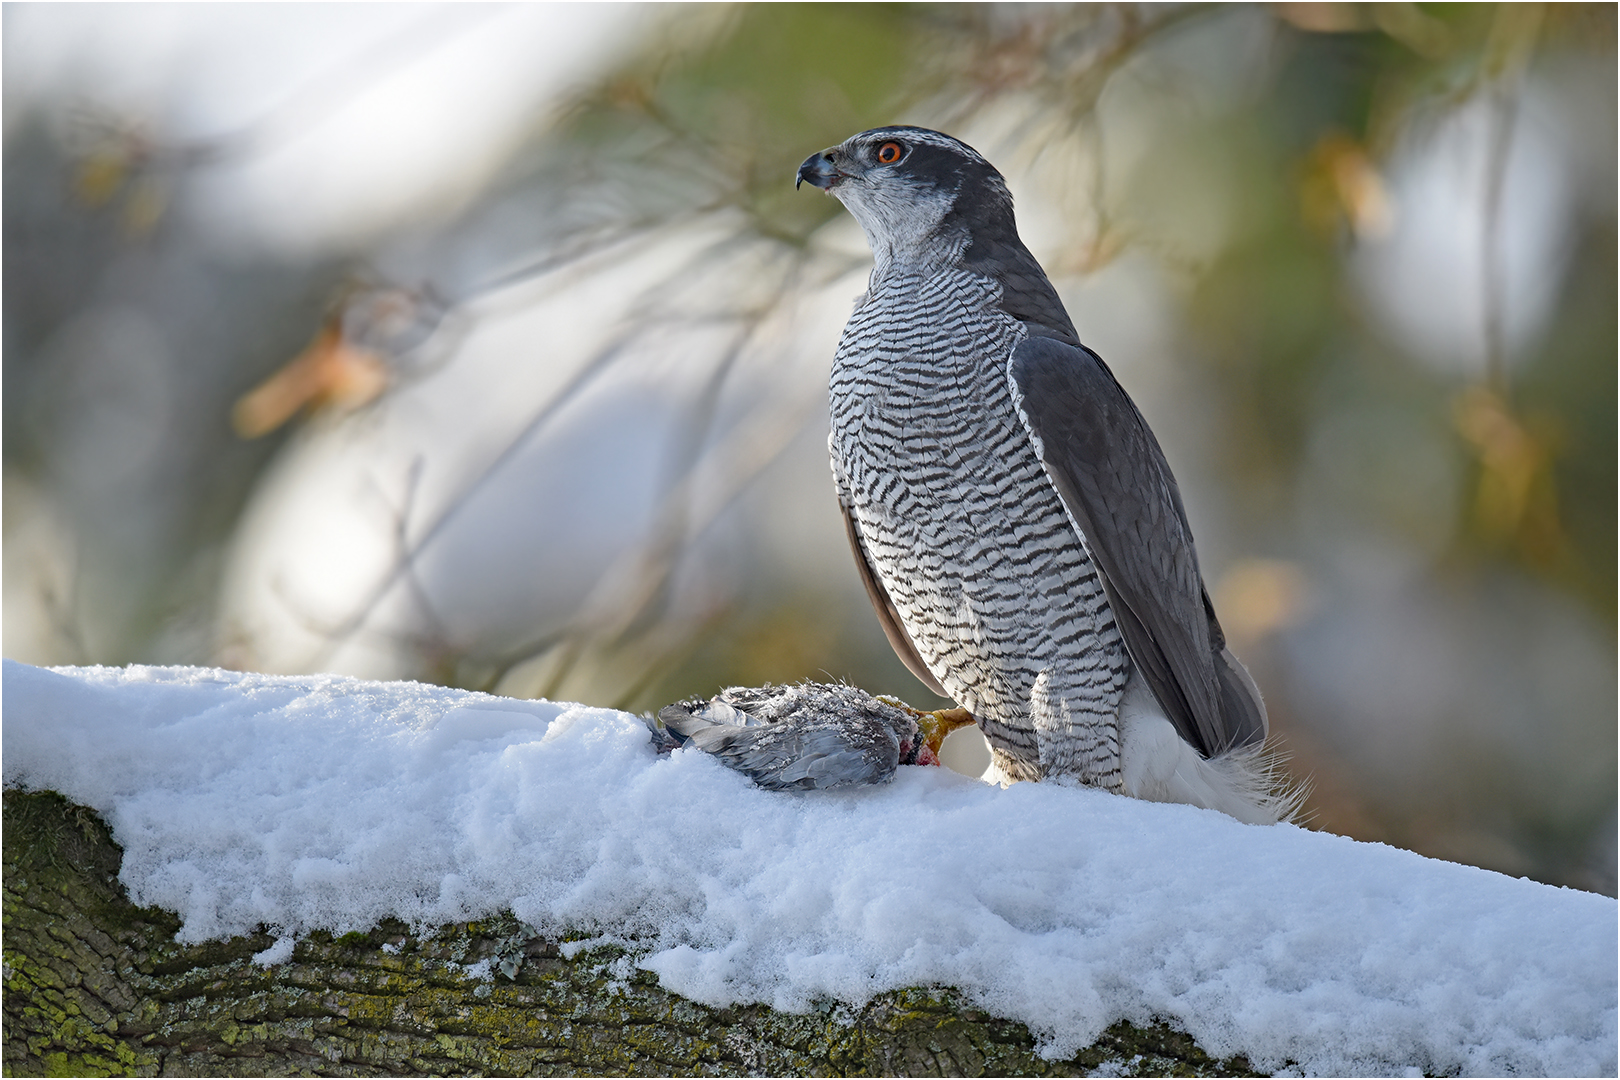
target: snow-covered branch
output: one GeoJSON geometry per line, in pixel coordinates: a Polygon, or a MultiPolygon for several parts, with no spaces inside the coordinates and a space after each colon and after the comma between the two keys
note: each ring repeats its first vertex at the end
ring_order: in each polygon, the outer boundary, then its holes
{"type": "MultiPolygon", "coordinates": [[[[162,668],[42,670],[8,662],[4,669],[6,786],[53,790],[100,813],[124,852],[119,878],[133,903],[178,914],[177,947],[257,934],[258,962],[275,968],[315,941],[392,926],[415,942],[448,923],[527,924],[521,939],[625,950],[616,977],[714,1010],[767,1004],[777,1015],[865,1009],[916,987],[949,988],[962,1006],[1026,1025],[1044,1059],[1070,1059],[1118,1022],[1171,1025],[1213,1056],[1309,1073],[1613,1074],[1616,1066],[1616,901],[1287,826],[1255,828],[1191,807],[1150,804],[1053,783],[998,789],[936,768],[904,767],[890,785],[828,792],[766,793],[701,753],[655,754],[641,719],[599,708],[501,698],[416,684],[162,668]]],[[[500,988],[498,949],[481,973],[500,988]]]]}

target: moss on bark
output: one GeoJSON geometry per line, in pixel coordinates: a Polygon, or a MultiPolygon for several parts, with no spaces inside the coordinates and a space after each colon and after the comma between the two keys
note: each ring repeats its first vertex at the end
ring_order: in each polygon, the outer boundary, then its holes
{"type": "Polygon", "coordinates": [[[1083,1075],[1100,1069],[1112,1075],[1252,1075],[1243,1060],[1213,1061],[1186,1036],[1161,1025],[1143,1029],[1120,1023],[1068,1062],[1042,1060],[1026,1028],[967,1006],[947,990],[914,989],[881,995],[860,1009],[835,1004],[808,1015],[783,1014],[760,1005],[708,1008],[669,992],[616,949],[593,949],[565,958],[562,943],[530,934],[512,917],[448,926],[422,937],[397,922],[337,938],[317,933],[297,941],[290,961],[266,969],[250,958],[274,942],[265,932],[196,946],[177,943],[174,915],[131,905],[116,877],[122,855],[97,815],[54,794],[7,791],[4,796],[4,1070],[7,1075],[867,1075],[1083,1075]]]}

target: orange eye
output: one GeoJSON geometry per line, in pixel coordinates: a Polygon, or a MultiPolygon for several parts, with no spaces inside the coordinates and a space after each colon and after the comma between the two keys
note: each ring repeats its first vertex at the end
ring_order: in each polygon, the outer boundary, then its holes
{"type": "Polygon", "coordinates": [[[903,155],[903,148],[899,142],[889,141],[881,145],[877,152],[877,160],[883,164],[892,164],[898,161],[903,155]]]}

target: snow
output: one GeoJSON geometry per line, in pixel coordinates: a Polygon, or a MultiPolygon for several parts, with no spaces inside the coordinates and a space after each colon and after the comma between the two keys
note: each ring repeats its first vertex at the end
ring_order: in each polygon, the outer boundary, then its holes
{"type": "Polygon", "coordinates": [[[982,1008],[1029,1025],[1049,1056],[1070,1056],[1114,1021],[1166,1019],[1215,1055],[1246,1054],[1257,1067],[1317,1074],[1477,1074],[1614,1075],[1616,1068],[1616,901],[1288,826],[1252,828],[1215,813],[1048,783],[998,788],[938,768],[904,767],[888,786],[818,793],[766,793],[699,752],[656,756],[638,717],[583,705],[505,699],[425,685],[158,667],[38,669],[7,660],[4,667],[4,783],[55,790],[102,813],[126,852],[121,877],[135,902],[178,911],[188,942],[241,933],[266,923],[282,938],[257,959],[282,961],[293,936],[318,928],[342,934],[392,915],[424,927],[508,911],[543,932],[583,931],[626,943],[667,988],[703,1003],[762,1002],[800,1012],[828,999],[857,1004],[884,990],[920,984],[954,986],[982,1008]]]}

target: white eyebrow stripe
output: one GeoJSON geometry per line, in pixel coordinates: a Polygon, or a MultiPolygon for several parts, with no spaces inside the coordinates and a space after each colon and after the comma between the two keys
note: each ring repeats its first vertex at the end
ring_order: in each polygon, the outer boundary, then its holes
{"type": "Polygon", "coordinates": [[[901,127],[887,127],[868,130],[853,137],[850,143],[876,141],[881,138],[890,137],[927,145],[956,152],[977,163],[989,164],[985,158],[969,146],[950,136],[930,130],[901,127]]]}

